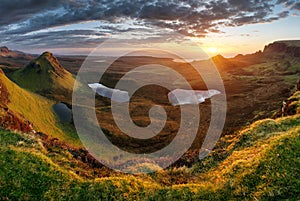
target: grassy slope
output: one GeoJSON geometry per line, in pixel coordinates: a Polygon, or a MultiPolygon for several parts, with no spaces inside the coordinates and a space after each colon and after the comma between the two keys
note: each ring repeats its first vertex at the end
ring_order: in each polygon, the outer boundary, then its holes
{"type": "Polygon", "coordinates": [[[34,129],[41,132],[46,133],[51,136],[65,141],[71,144],[79,146],[80,145],[76,135],[71,132],[66,132],[63,125],[58,125],[58,120],[54,113],[53,114],[52,108],[54,101],[49,100],[40,96],[29,92],[21,88],[7,78],[4,74],[0,74],[0,78],[5,84],[10,94],[10,103],[8,104],[8,108],[22,115],[29,121],[34,124],[34,129]]]}
{"type": "MultiPolygon", "coordinates": [[[[51,158],[46,152],[38,139],[31,135],[11,133],[4,131],[0,132],[0,179],[1,183],[0,188],[1,199],[9,198],[15,200],[22,199],[89,200],[122,200],[126,199],[133,200],[228,200],[300,200],[300,177],[298,169],[300,165],[300,114],[295,115],[274,120],[267,119],[256,122],[237,134],[221,140],[224,148],[220,151],[216,151],[208,157],[191,168],[183,168],[178,170],[170,169],[150,175],[131,176],[119,174],[108,177],[87,179],[74,174],[76,165],[70,166],[68,169],[61,165],[57,165],[57,157],[69,164],[71,159],[58,152],[51,158]],[[174,184],[162,184],[161,179],[171,180],[172,175],[175,180],[186,177],[190,177],[185,182],[174,184]]],[[[295,105],[300,105],[300,91],[292,97],[295,105]]]]}

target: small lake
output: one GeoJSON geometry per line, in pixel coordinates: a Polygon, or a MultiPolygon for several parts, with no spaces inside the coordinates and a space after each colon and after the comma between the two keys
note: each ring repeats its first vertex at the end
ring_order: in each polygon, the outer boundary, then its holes
{"type": "Polygon", "coordinates": [[[64,103],[58,103],[54,105],[53,104],[53,109],[55,113],[59,118],[62,123],[70,123],[72,120],[72,110],[64,103]]]}

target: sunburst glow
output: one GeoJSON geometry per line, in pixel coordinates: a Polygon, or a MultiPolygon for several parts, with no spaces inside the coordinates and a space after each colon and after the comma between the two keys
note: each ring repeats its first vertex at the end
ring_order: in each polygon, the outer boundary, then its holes
{"type": "Polygon", "coordinates": [[[208,47],[208,52],[211,53],[217,53],[218,51],[218,49],[214,47],[210,47],[209,49],[208,47]]]}

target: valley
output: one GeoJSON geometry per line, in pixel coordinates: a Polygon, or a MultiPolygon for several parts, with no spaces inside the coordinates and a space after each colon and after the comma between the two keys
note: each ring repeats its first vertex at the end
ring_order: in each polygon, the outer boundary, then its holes
{"type": "MultiPolygon", "coordinates": [[[[299,115],[300,98],[297,84],[300,78],[300,41],[277,41],[265,46],[264,50],[249,55],[238,55],[232,58],[228,58],[218,55],[209,60],[193,61],[192,65],[198,67],[200,71],[209,76],[207,65],[213,61],[223,79],[227,101],[227,116],[222,135],[212,153],[202,161],[198,160],[199,151],[207,132],[211,119],[211,103],[209,99],[198,105],[201,117],[196,138],[187,153],[169,168],[148,174],[129,175],[109,169],[96,160],[81,143],[77,135],[72,116],[72,93],[77,73],[84,61],[84,56],[56,56],[49,52],[45,52],[38,56],[10,50],[4,46],[0,50],[0,145],[0,200],[21,198],[73,200],[90,199],[94,200],[109,199],[150,200],[180,198],[184,200],[197,199],[211,200],[238,199],[264,199],[269,196],[275,199],[284,199],[293,196],[299,197],[299,173],[295,170],[299,165],[299,115]],[[282,101],[287,101],[287,109],[283,118],[281,112],[282,101]],[[31,188],[20,189],[19,186],[29,186],[34,183],[31,188]]],[[[95,95],[95,105],[98,122],[108,139],[122,150],[138,153],[151,153],[168,145],[175,137],[180,125],[180,106],[173,106],[168,100],[168,90],[160,86],[150,85],[134,93],[129,104],[130,114],[134,123],[142,128],[150,124],[149,111],[151,107],[158,104],[164,108],[168,117],[165,125],[158,135],[148,139],[131,138],[118,128],[114,120],[123,116],[113,117],[111,108],[110,99],[99,95],[95,95]]],[[[186,77],[194,90],[208,90],[206,85],[189,63],[176,62],[171,58],[128,56],[116,59],[98,82],[113,89],[120,78],[133,68],[144,65],[157,64],[170,67],[186,77]]],[[[140,163],[132,158],[133,169],[155,169],[154,165],[146,162],[140,163]]],[[[165,71],[148,71],[153,74],[168,77],[165,71]]],[[[114,158],[122,165],[128,164],[119,155],[114,158]]],[[[135,80],[125,80],[130,85],[135,85],[135,80]]],[[[91,77],[96,76],[96,72],[88,71],[91,77]]]]}

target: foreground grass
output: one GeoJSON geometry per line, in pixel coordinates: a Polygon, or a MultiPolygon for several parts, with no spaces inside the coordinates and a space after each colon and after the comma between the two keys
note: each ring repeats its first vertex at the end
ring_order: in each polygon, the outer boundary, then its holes
{"type": "MultiPolygon", "coordinates": [[[[0,200],[7,200],[300,200],[300,194],[300,113],[295,115],[276,119],[267,119],[256,122],[233,136],[228,136],[221,140],[224,144],[223,148],[214,152],[204,160],[196,164],[191,168],[172,168],[148,175],[129,175],[114,173],[106,177],[83,177],[75,172],[78,168],[73,158],[60,150],[55,150],[55,154],[49,154],[42,144],[40,139],[31,134],[22,134],[5,131],[0,131],[0,200]],[[64,161],[64,164],[74,164],[72,165],[62,165],[57,161],[64,161]]],[[[292,97],[296,106],[299,102],[300,93],[292,97]]]]}

